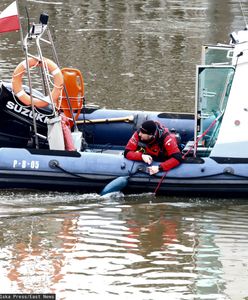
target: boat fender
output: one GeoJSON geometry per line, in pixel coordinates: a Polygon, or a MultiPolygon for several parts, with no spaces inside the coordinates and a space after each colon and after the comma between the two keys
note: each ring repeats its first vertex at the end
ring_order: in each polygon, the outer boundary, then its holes
{"type": "Polygon", "coordinates": [[[65,149],[69,151],[76,151],[76,146],[75,148],[74,144],[71,131],[69,122],[67,117],[63,115],[61,115],[62,123],[61,121],[62,126],[63,138],[64,136],[65,149]]]}
{"type": "MultiPolygon", "coordinates": [[[[32,105],[31,97],[24,91],[22,81],[23,76],[27,69],[26,59],[16,67],[13,73],[12,78],[12,88],[14,93],[22,103],[29,106],[32,105]]],[[[58,105],[63,87],[63,76],[61,71],[57,65],[51,59],[44,58],[43,61],[44,62],[44,68],[48,70],[48,72],[54,77],[53,89],[51,93],[51,97],[54,104],[58,107],[58,105]]],[[[29,68],[40,66],[42,66],[43,64],[39,59],[31,57],[33,58],[28,58],[28,62],[29,68]]],[[[49,102],[36,98],[32,97],[33,103],[36,107],[41,108],[47,106],[49,102]]]]}
{"type": "Polygon", "coordinates": [[[124,176],[120,176],[116,178],[107,184],[103,189],[100,194],[100,196],[103,196],[107,194],[115,192],[119,192],[125,188],[128,184],[130,178],[137,173],[140,172],[147,174],[146,166],[140,165],[139,164],[134,172],[129,172],[129,175],[124,176]]]}

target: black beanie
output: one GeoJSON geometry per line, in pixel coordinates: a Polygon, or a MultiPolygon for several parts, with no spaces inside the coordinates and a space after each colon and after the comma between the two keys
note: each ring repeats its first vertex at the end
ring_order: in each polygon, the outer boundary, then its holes
{"type": "Polygon", "coordinates": [[[144,133],[150,135],[154,135],[156,131],[157,127],[156,123],[154,121],[150,120],[149,120],[147,121],[146,121],[142,124],[140,129],[142,133],[144,133]]]}

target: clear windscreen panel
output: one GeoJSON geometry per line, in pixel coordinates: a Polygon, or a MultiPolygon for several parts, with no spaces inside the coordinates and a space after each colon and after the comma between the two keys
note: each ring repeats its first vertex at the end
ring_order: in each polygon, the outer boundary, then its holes
{"type": "Polygon", "coordinates": [[[197,121],[197,126],[196,131],[198,137],[204,135],[198,144],[200,147],[209,148],[213,147],[215,143],[218,136],[219,130],[228,99],[230,91],[234,73],[234,68],[231,66],[223,66],[210,65],[206,66],[197,66],[197,74],[198,78],[197,85],[197,105],[196,109],[197,121]]]}
{"type": "Polygon", "coordinates": [[[204,65],[221,64],[230,65],[232,64],[233,50],[233,46],[229,45],[220,45],[214,46],[206,45],[202,47],[202,64],[204,65]]]}

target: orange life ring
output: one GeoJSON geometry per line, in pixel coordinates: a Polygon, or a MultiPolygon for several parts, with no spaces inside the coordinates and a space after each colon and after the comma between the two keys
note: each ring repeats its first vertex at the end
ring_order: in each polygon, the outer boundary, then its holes
{"type": "MultiPolygon", "coordinates": [[[[14,93],[23,104],[27,105],[31,105],[31,99],[29,95],[24,91],[22,84],[22,80],[23,76],[26,71],[26,60],[24,60],[16,67],[13,73],[12,80],[12,88],[14,93]]],[[[50,59],[44,58],[44,62],[45,66],[47,66],[49,73],[53,76],[54,80],[54,86],[51,95],[53,101],[56,106],[61,95],[61,91],[63,87],[63,76],[61,71],[57,65],[52,61],[50,59]]],[[[30,68],[42,65],[41,61],[35,58],[28,58],[28,63],[30,68]]],[[[34,105],[39,108],[47,106],[48,102],[32,97],[34,105]]]]}

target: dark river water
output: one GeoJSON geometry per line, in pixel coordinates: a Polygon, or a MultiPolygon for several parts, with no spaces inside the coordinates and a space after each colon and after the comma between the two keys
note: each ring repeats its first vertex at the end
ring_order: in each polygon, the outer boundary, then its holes
{"type": "MultiPolygon", "coordinates": [[[[248,299],[248,204],[245,200],[196,198],[156,197],[152,194],[124,196],[120,194],[102,198],[94,194],[24,191],[1,191],[0,196],[0,293],[55,293],[58,299],[132,299],[138,300],[229,299],[235,300],[248,299]]],[[[244,16],[248,15],[248,2],[242,1],[243,14],[238,0],[85,0],[49,1],[19,0],[23,31],[26,33],[25,4],[29,12],[30,22],[37,22],[42,11],[49,13],[49,23],[61,66],[78,68],[82,71],[86,86],[86,101],[110,108],[194,112],[194,97],[195,65],[200,62],[201,44],[218,42],[229,43],[229,32],[245,28],[244,16]]],[[[0,34],[0,75],[2,80],[9,81],[16,65],[24,59],[18,32],[0,34]]],[[[0,11],[13,1],[1,0],[0,11]]]]}

